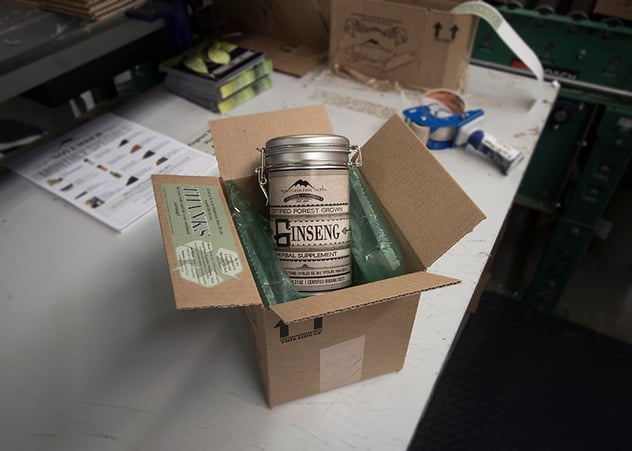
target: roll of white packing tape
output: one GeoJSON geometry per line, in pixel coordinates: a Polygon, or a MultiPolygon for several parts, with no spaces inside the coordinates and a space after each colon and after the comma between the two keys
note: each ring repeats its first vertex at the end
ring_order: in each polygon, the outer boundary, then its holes
{"type": "Polygon", "coordinates": [[[428,106],[433,114],[438,117],[446,117],[462,113],[467,109],[465,99],[455,91],[441,88],[439,89],[429,90],[422,98],[421,105],[428,106]]]}

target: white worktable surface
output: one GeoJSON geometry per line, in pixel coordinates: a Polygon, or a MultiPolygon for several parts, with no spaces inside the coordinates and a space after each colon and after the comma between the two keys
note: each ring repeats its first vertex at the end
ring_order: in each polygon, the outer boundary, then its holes
{"type": "MultiPolygon", "coordinates": [[[[289,450],[336,449],[405,450],[425,407],[525,169],[527,160],[508,176],[501,175],[489,161],[459,148],[434,153],[488,217],[432,266],[430,271],[462,279],[462,284],[423,294],[403,370],[270,409],[266,405],[251,343],[238,311],[227,309],[182,312],[175,309],[156,213],[152,211],[120,234],[13,173],[0,174],[0,450],[289,450]]],[[[319,69],[300,79],[274,73],[272,89],[229,113],[233,116],[318,103],[326,103],[336,133],[347,135],[354,144],[363,144],[392,114],[419,103],[420,94],[407,92],[379,92],[319,69]]],[[[486,109],[486,130],[530,156],[556,95],[557,87],[526,78],[471,66],[467,99],[469,107],[486,109]]],[[[118,111],[122,116],[184,141],[217,116],[168,93],[161,85],[118,111]]]]}

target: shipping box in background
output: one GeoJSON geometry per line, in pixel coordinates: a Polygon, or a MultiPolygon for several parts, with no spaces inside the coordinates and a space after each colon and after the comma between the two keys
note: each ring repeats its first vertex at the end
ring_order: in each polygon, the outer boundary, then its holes
{"type": "Polygon", "coordinates": [[[219,307],[242,307],[254,345],[268,402],[271,406],[397,370],[403,366],[421,292],[456,283],[457,279],[427,272],[426,268],[484,219],[484,215],[402,120],[395,115],[362,147],[363,161],[361,172],[375,194],[404,254],[406,274],[364,285],[355,286],[265,308],[259,296],[223,195],[221,180],[229,180],[238,184],[259,208],[264,209],[264,199],[257,185],[255,171],[261,160],[257,149],[273,137],[291,134],[333,133],[325,106],[320,105],[217,120],[208,123],[214,140],[221,178],[160,175],[153,177],[157,206],[177,308],[192,309],[219,307]]]}
{"type": "Polygon", "coordinates": [[[329,57],[330,64],[335,71],[348,73],[357,77],[397,82],[406,87],[418,89],[446,88],[463,91],[467,77],[467,71],[476,30],[477,20],[474,16],[450,14],[450,9],[462,2],[457,0],[332,0],[329,57]]]}
{"type": "Polygon", "coordinates": [[[330,10],[330,0],[272,0],[263,2],[248,0],[216,0],[212,3],[220,10],[230,29],[244,34],[239,38],[229,38],[239,45],[261,51],[272,60],[275,70],[297,76],[302,76],[326,59],[329,42],[328,25],[330,10]]]}

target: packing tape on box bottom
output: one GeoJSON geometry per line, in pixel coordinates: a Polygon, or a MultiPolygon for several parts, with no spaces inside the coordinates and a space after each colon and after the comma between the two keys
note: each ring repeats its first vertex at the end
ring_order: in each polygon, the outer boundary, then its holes
{"type": "Polygon", "coordinates": [[[362,379],[362,371],[364,355],[365,341],[365,335],[360,336],[320,350],[320,392],[353,383],[358,382],[362,379]]]}
{"type": "Polygon", "coordinates": [[[544,79],[544,71],[540,60],[530,47],[529,47],[495,8],[481,1],[471,1],[460,4],[450,11],[455,14],[467,14],[474,15],[486,21],[495,31],[501,39],[514,53],[533,73],[541,83],[544,79]]]}

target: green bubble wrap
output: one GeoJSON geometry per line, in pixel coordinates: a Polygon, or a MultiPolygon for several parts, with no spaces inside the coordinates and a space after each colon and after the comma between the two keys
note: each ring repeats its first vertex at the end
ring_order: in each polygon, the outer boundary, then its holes
{"type": "Polygon", "coordinates": [[[268,222],[262,217],[254,213],[238,187],[233,182],[224,182],[224,187],[233,219],[262,300],[267,307],[277,304],[301,298],[299,294],[279,260],[270,237],[268,222]]]}
{"type": "Polygon", "coordinates": [[[351,247],[353,262],[353,284],[357,285],[384,279],[404,274],[404,265],[401,251],[373,195],[365,184],[357,167],[351,167],[349,171],[350,187],[350,201],[351,247]]]}

